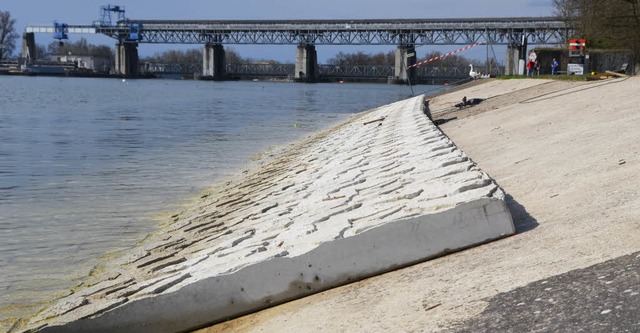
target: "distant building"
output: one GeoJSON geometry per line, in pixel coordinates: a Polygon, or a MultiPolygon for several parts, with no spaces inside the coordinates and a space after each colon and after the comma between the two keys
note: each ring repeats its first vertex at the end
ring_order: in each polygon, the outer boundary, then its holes
{"type": "Polygon", "coordinates": [[[110,73],[112,65],[111,59],[106,57],[90,56],[68,55],[52,55],[50,60],[61,62],[65,62],[74,63],[78,69],[90,70],[96,73],[110,73]]]}

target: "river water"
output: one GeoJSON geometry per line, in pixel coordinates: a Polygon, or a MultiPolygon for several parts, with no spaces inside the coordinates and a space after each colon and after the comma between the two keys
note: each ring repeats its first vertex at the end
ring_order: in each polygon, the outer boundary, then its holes
{"type": "MultiPolygon", "coordinates": [[[[274,82],[212,82],[165,80],[136,80],[0,76],[0,329],[13,321],[9,318],[27,316],[47,302],[66,293],[108,255],[130,248],[159,226],[163,219],[208,187],[233,174],[255,155],[271,146],[296,140],[348,118],[352,114],[409,97],[411,90],[406,86],[375,84],[301,84],[274,82]]],[[[418,85],[416,92],[435,92],[439,87],[418,85]]]]}

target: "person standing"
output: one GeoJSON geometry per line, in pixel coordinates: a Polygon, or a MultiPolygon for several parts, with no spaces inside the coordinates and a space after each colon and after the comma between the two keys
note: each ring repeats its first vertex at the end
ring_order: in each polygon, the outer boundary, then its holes
{"type": "Polygon", "coordinates": [[[534,50],[531,50],[529,54],[529,61],[535,63],[537,62],[537,55],[534,50]]]}
{"type": "Polygon", "coordinates": [[[535,63],[533,61],[529,60],[527,63],[526,67],[527,69],[527,76],[533,76],[533,74],[535,63]]]}
{"type": "Polygon", "coordinates": [[[557,72],[558,63],[556,59],[554,58],[552,62],[552,66],[551,64],[552,70],[552,76],[555,76],[557,72]]]}

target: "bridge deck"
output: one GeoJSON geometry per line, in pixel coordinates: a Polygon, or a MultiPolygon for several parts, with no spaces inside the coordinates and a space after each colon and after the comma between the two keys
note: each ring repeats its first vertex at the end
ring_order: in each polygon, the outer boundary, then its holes
{"type": "Polygon", "coordinates": [[[141,23],[146,26],[151,26],[155,28],[166,27],[196,27],[208,29],[247,29],[252,30],[277,29],[335,29],[339,30],[363,28],[368,29],[438,29],[449,28],[458,29],[462,26],[468,28],[502,28],[509,29],[538,28],[544,25],[560,28],[564,27],[565,23],[557,18],[553,17],[514,17],[510,18],[475,18],[441,19],[364,19],[346,20],[324,19],[302,20],[141,20],[133,19],[118,23],[123,24],[129,22],[141,23]]]}
{"type": "MultiPolygon", "coordinates": [[[[550,44],[562,41],[568,30],[565,22],[553,17],[520,17],[518,18],[470,18],[448,19],[382,19],[348,20],[135,20],[129,19],[112,26],[68,26],[68,33],[100,33],[123,42],[183,44],[301,44],[334,45],[446,45],[468,44],[483,41],[495,44],[517,44],[524,36],[533,44],[550,44]],[[133,23],[138,24],[139,29],[133,38],[130,34],[133,23]]],[[[49,26],[28,26],[26,32],[54,32],[54,28],[49,26]]]]}

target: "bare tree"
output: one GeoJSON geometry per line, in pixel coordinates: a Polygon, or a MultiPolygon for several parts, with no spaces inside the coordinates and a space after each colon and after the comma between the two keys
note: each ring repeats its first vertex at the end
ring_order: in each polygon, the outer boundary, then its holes
{"type": "Polygon", "coordinates": [[[552,2],[555,9],[555,15],[564,19],[569,20],[574,19],[579,16],[579,9],[580,1],[576,0],[553,0],[552,2]]]}
{"type": "Polygon", "coordinates": [[[553,0],[556,15],[565,20],[575,31],[573,38],[578,37],[585,38],[590,48],[615,49],[634,49],[636,56],[640,56],[640,0],[553,0]]]}
{"type": "Polygon", "coordinates": [[[47,50],[49,54],[54,55],[70,54],[82,56],[89,56],[110,58],[113,57],[113,53],[110,47],[105,45],[98,45],[98,46],[91,44],[84,38],[80,38],[80,40],[73,42],[62,44],[58,42],[52,42],[47,46],[47,50]]]}
{"type": "Polygon", "coordinates": [[[15,48],[15,41],[19,36],[14,30],[15,19],[11,19],[10,12],[6,11],[0,11],[0,60],[4,59],[12,55],[15,48]]]}
{"type": "Polygon", "coordinates": [[[244,62],[244,60],[236,50],[232,48],[225,48],[225,60],[227,64],[238,64],[244,62]]]}
{"type": "MultiPolygon", "coordinates": [[[[577,28],[578,22],[577,18],[580,16],[579,9],[579,0],[553,0],[552,2],[555,9],[555,15],[561,19],[565,22],[566,26],[571,27],[575,31],[580,29],[577,28]]],[[[568,42],[570,38],[575,36],[564,35],[564,40],[568,42]]]]}
{"type": "Polygon", "coordinates": [[[393,51],[386,53],[380,52],[376,54],[366,54],[361,51],[354,53],[350,53],[338,52],[334,57],[329,59],[328,63],[332,65],[369,65],[376,66],[393,65],[395,60],[395,54],[393,51]]]}
{"type": "MultiPolygon", "coordinates": [[[[146,57],[142,59],[143,62],[147,62],[171,64],[188,64],[195,65],[202,64],[202,49],[189,49],[187,50],[170,50],[160,53],[156,53],[152,56],[146,57]]],[[[237,64],[255,62],[256,60],[241,57],[239,53],[232,48],[225,48],[225,61],[229,64],[237,64]]],[[[274,64],[278,64],[279,62],[272,60],[262,60],[262,61],[274,64]]]]}

